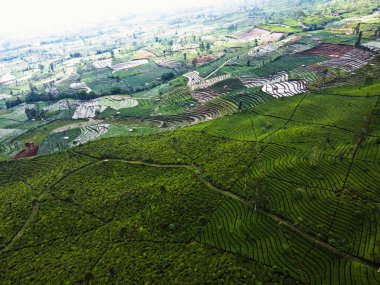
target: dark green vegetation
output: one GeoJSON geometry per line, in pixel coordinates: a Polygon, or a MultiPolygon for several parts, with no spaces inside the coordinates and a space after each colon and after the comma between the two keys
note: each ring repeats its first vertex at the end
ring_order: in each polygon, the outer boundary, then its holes
{"type": "Polygon", "coordinates": [[[148,22],[149,28],[139,27],[131,42],[104,41],[104,46],[96,52],[113,65],[145,57],[150,58],[147,64],[114,72],[108,67],[96,69],[95,58],[74,51],[69,55],[80,60],[69,68],[58,64],[42,69],[24,86],[10,87],[13,98],[2,102],[0,113],[0,160],[0,177],[0,284],[297,284],[380,284],[380,150],[380,57],[365,59],[359,42],[374,41],[373,33],[378,21],[372,13],[376,0],[328,1],[280,0],[270,7],[266,1],[250,10],[218,16],[212,14],[172,20],[167,27],[148,22]],[[260,86],[280,76],[286,81],[304,79],[308,92],[275,99],[260,86]],[[57,98],[90,99],[110,94],[119,95],[101,99],[103,112],[88,106],[84,113],[95,113],[95,119],[72,120],[77,105],[85,102],[66,101],[44,111],[57,98]],[[268,45],[261,40],[236,41],[239,33],[250,30],[255,26],[285,32],[280,41],[268,45]],[[358,49],[343,65],[331,64],[329,50],[352,49],[346,46],[324,47],[313,53],[302,53],[314,47],[318,48],[319,43],[357,45],[358,49]],[[31,140],[40,147],[37,158],[15,161],[8,160],[31,140]],[[189,71],[198,71],[211,85],[194,76],[194,81],[207,83],[202,88],[188,83],[189,71]],[[69,84],[83,82],[92,90],[72,90],[69,84]],[[54,68],[63,72],[65,80],[55,80],[54,68]],[[366,14],[360,27],[351,17],[366,14]],[[119,106],[128,93],[135,100],[119,106]],[[22,102],[44,101],[25,106],[22,102]],[[184,49],[175,49],[175,43],[183,45],[184,49]],[[99,140],[79,146],[92,138],[99,140]],[[228,74],[220,81],[214,77],[228,74]],[[54,77],[54,82],[40,84],[54,77]],[[6,104],[16,105],[5,110],[6,104]]]}
{"type": "MultiPolygon", "coordinates": [[[[260,104],[246,111],[175,131],[141,137],[103,139],[65,152],[22,161],[1,163],[0,188],[1,225],[0,230],[0,279],[2,284],[50,283],[55,285],[65,279],[68,283],[114,284],[137,283],[195,284],[202,283],[251,284],[259,281],[265,284],[378,284],[380,280],[377,270],[380,265],[379,185],[380,95],[365,96],[358,88],[325,89],[322,94],[310,93],[260,104]]],[[[378,85],[371,85],[364,90],[372,90],[378,85]]]]}

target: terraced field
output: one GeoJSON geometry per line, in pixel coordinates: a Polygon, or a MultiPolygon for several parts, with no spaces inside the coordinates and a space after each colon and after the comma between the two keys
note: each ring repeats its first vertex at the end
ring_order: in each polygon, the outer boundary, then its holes
{"type": "Polygon", "coordinates": [[[358,0],[310,1],[280,0],[276,1],[260,1],[253,6],[246,1],[229,1],[223,9],[210,8],[194,13],[194,8],[182,7],[177,15],[156,15],[132,25],[134,17],[117,17],[99,30],[63,39],[52,37],[52,42],[22,46],[4,42],[4,53],[19,57],[0,55],[0,71],[16,78],[25,77],[14,86],[0,85],[0,108],[0,285],[33,284],[149,284],[357,285],[380,285],[380,56],[361,44],[375,41],[379,35],[378,6],[375,0],[358,0]],[[18,160],[11,159],[29,141],[39,146],[37,156],[18,160]],[[45,50],[58,44],[59,48],[47,56],[45,50]]]}
{"type": "MultiPolygon", "coordinates": [[[[156,263],[162,266],[166,261],[156,260],[164,249],[153,245],[165,245],[168,261],[177,260],[187,257],[191,247],[198,252],[185,266],[195,267],[203,250],[214,250],[227,256],[234,254],[237,262],[260,264],[265,272],[292,284],[297,281],[308,284],[378,284],[380,280],[377,270],[380,266],[378,240],[380,235],[378,210],[380,173],[378,144],[379,96],[343,95],[341,89],[333,89],[323,94],[309,92],[280,100],[270,99],[258,87],[246,89],[247,94],[226,94],[205,103],[180,116],[164,116],[152,118],[168,125],[183,120],[201,121],[213,116],[237,111],[239,96],[248,96],[246,111],[205,122],[175,131],[140,137],[111,138],[90,143],[65,152],[24,161],[0,163],[2,187],[3,234],[0,264],[7,277],[6,284],[24,277],[30,267],[20,267],[19,258],[45,259],[77,244],[76,257],[92,264],[90,270],[79,265],[70,270],[70,280],[81,280],[90,274],[102,280],[108,276],[107,268],[113,264],[116,278],[125,278],[125,258],[136,265],[138,248],[131,248],[132,244],[146,244],[150,256],[156,261],[143,267],[154,276],[156,263]],[[17,204],[8,190],[18,188],[17,204]],[[173,252],[166,250],[171,246],[177,246],[173,252]],[[51,167],[51,160],[56,161],[56,166],[51,167]],[[227,100],[236,102],[231,106],[227,100]]],[[[57,258],[54,262],[57,269],[51,278],[62,278],[66,261],[57,258]]],[[[41,150],[59,148],[63,142],[61,133],[52,144],[41,145],[41,150]]],[[[40,281],[42,277],[36,270],[32,277],[40,281]]],[[[142,264],[138,263],[133,270],[140,272],[142,264]]],[[[81,134],[67,133],[70,138],[81,134]]],[[[168,278],[164,273],[160,278],[168,278]]]]}

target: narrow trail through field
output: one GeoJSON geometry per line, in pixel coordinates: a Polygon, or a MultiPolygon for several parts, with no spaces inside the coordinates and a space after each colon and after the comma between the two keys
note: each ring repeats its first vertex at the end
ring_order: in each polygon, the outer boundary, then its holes
{"type": "Polygon", "coordinates": [[[36,203],[33,207],[32,213],[31,214],[26,222],[20,230],[14,237],[11,242],[7,245],[6,246],[3,250],[4,251],[6,251],[10,249],[21,237],[28,226],[31,222],[35,215],[37,214],[38,210],[38,203],[36,203]]]}
{"type": "Polygon", "coordinates": [[[212,72],[206,77],[205,76],[205,80],[206,80],[216,73],[228,63],[234,59],[236,58],[234,57],[228,60],[222,64],[215,70],[212,72]]]}
{"type": "MultiPolygon", "coordinates": [[[[2,251],[3,252],[8,250],[20,239],[38,211],[38,202],[44,194],[62,181],[75,174],[89,167],[104,163],[115,161],[137,166],[143,166],[159,168],[168,168],[187,169],[193,171],[199,180],[203,184],[210,189],[219,193],[226,197],[229,197],[253,209],[255,209],[253,204],[241,197],[235,194],[217,187],[202,177],[200,169],[195,165],[181,164],[164,164],[156,162],[149,162],[130,160],[111,158],[105,158],[101,159],[93,157],[92,158],[97,160],[80,167],[68,173],[53,183],[42,192],[38,198],[37,201],[33,207],[33,211],[23,226],[14,237],[10,243],[5,246],[2,251]]],[[[307,233],[295,226],[289,221],[265,209],[257,208],[256,210],[270,218],[279,224],[285,226],[289,229],[303,238],[312,242],[319,247],[327,250],[334,254],[349,260],[354,261],[376,270],[380,268],[380,264],[374,262],[361,257],[355,256],[348,253],[337,250],[335,247],[325,242],[320,240],[311,234],[307,233]]],[[[77,153],[79,155],[86,156],[85,154],[77,153]]]]}
{"type": "Polygon", "coordinates": [[[34,217],[37,213],[38,212],[39,204],[38,204],[40,200],[43,196],[45,194],[60,182],[72,175],[88,167],[97,163],[99,161],[95,161],[87,164],[71,171],[64,175],[59,179],[54,182],[43,190],[38,197],[34,205],[33,204],[33,209],[31,214],[21,228],[12,239],[4,248],[0,249],[0,253],[9,250],[22,236],[34,217]]]}
{"type": "MultiPolygon", "coordinates": [[[[334,254],[349,260],[354,261],[376,270],[380,269],[380,264],[364,258],[357,256],[352,255],[348,253],[340,251],[338,249],[331,245],[302,230],[295,226],[290,222],[275,214],[265,209],[257,208],[256,210],[261,213],[265,215],[275,221],[280,225],[285,226],[292,231],[305,239],[310,241],[321,248],[325,249],[329,251],[334,254]]],[[[103,159],[93,164],[93,165],[106,162],[113,161],[121,162],[133,165],[152,167],[161,168],[179,168],[192,170],[200,181],[206,186],[210,189],[219,193],[227,197],[229,197],[253,209],[255,209],[254,205],[248,201],[241,197],[228,191],[219,188],[214,185],[202,177],[200,169],[193,165],[179,164],[168,164],[152,163],[140,161],[132,161],[120,159],[103,159]]]]}

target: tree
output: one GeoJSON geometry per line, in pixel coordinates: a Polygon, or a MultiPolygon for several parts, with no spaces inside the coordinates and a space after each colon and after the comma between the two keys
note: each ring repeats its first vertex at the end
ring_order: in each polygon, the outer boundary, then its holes
{"type": "Polygon", "coordinates": [[[206,45],[206,49],[209,50],[211,49],[210,43],[207,43],[206,45]]]}
{"type": "Polygon", "coordinates": [[[174,78],[175,76],[176,75],[172,72],[167,72],[163,74],[162,73],[161,79],[164,81],[168,81],[174,78]]]}
{"type": "Polygon", "coordinates": [[[361,44],[362,35],[362,31],[360,31],[356,42],[355,45],[355,47],[359,47],[361,44]]]}
{"type": "Polygon", "coordinates": [[[90,272],[86,272],[84,276],[84,281],[90,284],[91,284],[91,279],[92,281],[94,277],[92,273],[90,272]]]}
{"type": "Polygon", "coordinates": [[[199,46],[200,50],[203,52],[205,49],[204,43],[202,41],[199,46]]]}
{"type": "Polygon", "coordinates": [[[122,89],[119,87],[115,86],[111,88],[111,94],[116,95],[116,94],[120,94],[122,93],[122,89]]]}
{"type": "Polygon", "coordinates": [[[184,60],[185,62],[187,59],[187,53],[185,53],[183,54],[184,60]]]}
{"type": "Polygon", "coordinates": [[[192,61],[192,65],[194,69],[195,68],[197,63],[197,59],[195,57],[192,61]]]}
{"type": "Polygon", "coordinates": [[[121,237],[124,241],[124,242],[126,241],[127,229],[126,227],[122,227],[119,232],[120,239],[121,237]]]}
{"type": "Polygon", "coordinates": [[[360,27],[361,23],[358,23],[354,30],[354,34],[358,35],[360,30],[360,27]]]}
{"type": "Polygon", "coordinates": [[[46,116],[47,111],[40,109],[38,107],[36,108],[27,108],[25,109],[25,113],[27,117],[29,120],[34,119],[39,120],[45,118],[46,116]]]}

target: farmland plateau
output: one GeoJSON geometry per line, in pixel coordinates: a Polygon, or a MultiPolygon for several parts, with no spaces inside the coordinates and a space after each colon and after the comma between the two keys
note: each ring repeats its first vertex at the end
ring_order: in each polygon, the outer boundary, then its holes
{"type": "Polygon", "coordinates": [[[31,43],[0,39],[0,284],[342,284],[380,284],[380,3],[376,0],[321,0],[309,1],[287,0],[235,1],[202,9],[181,9],[176,12],[143,18],[123,17],[104,25],[63,35],[48,35],[31,43]]]}

